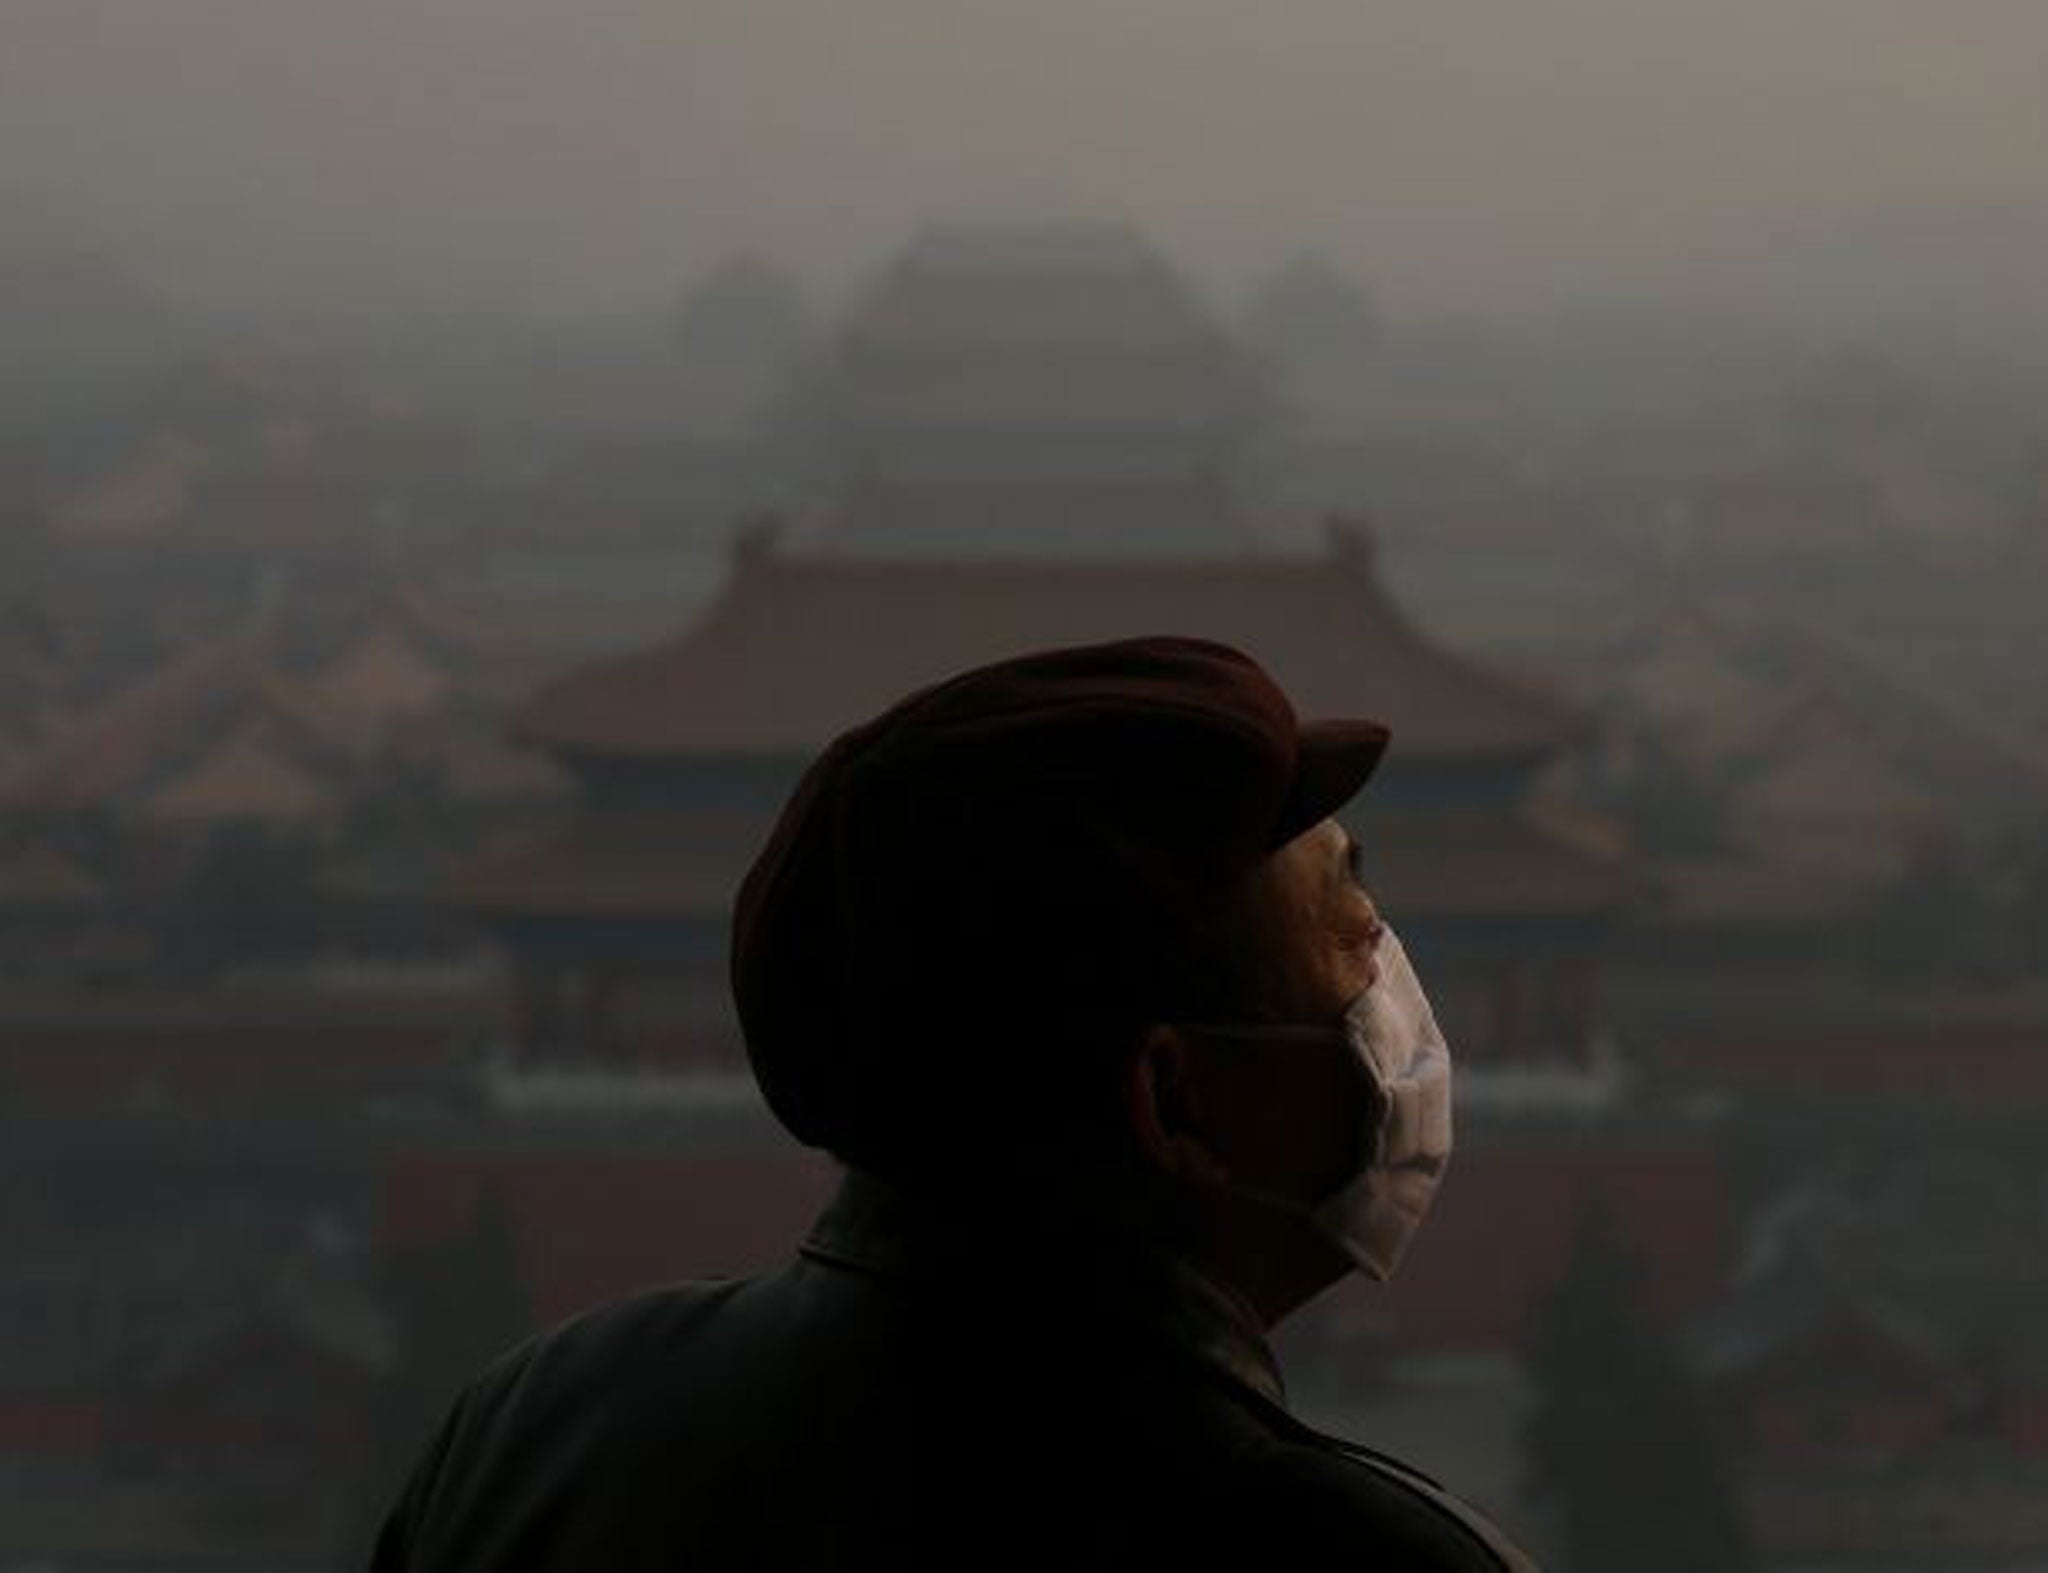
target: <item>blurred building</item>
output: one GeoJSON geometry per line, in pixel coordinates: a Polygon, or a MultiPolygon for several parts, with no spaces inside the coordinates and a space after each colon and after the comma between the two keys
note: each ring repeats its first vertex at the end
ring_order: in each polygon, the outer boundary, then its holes
{"type": "MultiPolygon", "coordinates": [[[[730,1114],[715,1145],[811,1164],[759,1115],[726,992],[727,920],[736,885],[805,764],[835,735],[940,674],[1039,647],[1161,632],[1215,637],[1248,649],[1272,669],[1305,714],[1382,716],[1396,736],[1387,765],[1346,817],[1365,850],[1368,877],[1427,975],[1447,1030],[1459,1046],[1472,1155],[1445,1200],[1441,1250],[1424,1250],[1392,1308],[1403,1348],[1502,1349],[1525,1307],[1558,1268],[1581,1207],[1610,1198],[1656,1254],[1660,1305],[1688,1307],[1713,1286],[1724,1206],[1712,1153],[1699,1134],[1631,1107],[1601,996],[1605,956],[1648,892],[1640,872],[1612,839],[1552,812],[1535,789],[1546,768],[1588,742],[1587,716],[1543,690],[1447,648],[1405,613],[1381,578],[1369,529],[1339,522],[1312,552],[1280,546],[1243,458],[1257,418],[1239,362],[1172,271],[1129,235],[1057,234],[931,236],[898,259],[843,331],[817,400],[830,483],[807,511],[742,533],[720,590],[684,628],[638,653],[592,662],[537,690],[517,712],[514,733],[576,779],[575,809],[504,840],[465,865],[449,888],[500,940],[513,973],[509,1029],[488,1084],[494,1103],[527,1129],[643,1120],[662,1107],[687,1124],[719,1104],[755,1110],[752,1126],[730,1114]]],[[[508,1132],[497,1154],[468,1160],[473,1188],[533,1147],[508,1132]]],[[[1350,1301],[1337,1315],[1363,1325],[1390,1313],[1350,1301]]]]}
{"type": "Polygon", "coordinates": [[[1938,1139],[1898,1104],[1887,1135],[1868,1128],[1860,1154],[1832,1157],[1787,1177],[1752,1217],[1728,1285],[1688,1326],[1687,1349],[1731,1433],[1746,1510],[1761,1544],[1784,1565],[2021,1566],[2048,1541],[2048,1368],[2039,1334],[2048,1305],[2039,1193],[2044,1177],[2033,1137],[2048,1085],[2039,1072],[2001,1078],[2002,1096],[1981,1101],[1968,1148],[1938,1139]]]}
{"type": "MultiPolygon", "coordinates": [[[[1597,977],[1602,941],[1643,890],[1627,863],[1560,834],[1528,802],[1531,778],[1584,733],[1581,718],[1553,699],[1441,649],[1405,618],[1376,578],[1368,541],[1340,530],[1322,558],[1249,555],[1150,562],[804,553],[756,536],[741,545],[725,593],[687,630],[644,653],[590,665],[539,691],[517,716],[517,732],[576,776],[581,812],[472,863],[458,888],[516,954],[526,1008],[523,1053],[635,1059],[652,1041],[630,1030],[635,985],[722,997],[726,911],[739,878],[804,764],[835,735],[937,675],[1033,648],[1124,636],[1137,629],[1203,634],[1246,647],[1269,665],[1305,713],[1383,716],[1397,736],[1388,765],[1351,814],[1376,887],[1442,985],[1446,1011],[1477,1063],[1590,1069],[1601,1027],[1597,977]]],[[[707,1040],[699,1052],[738,1062],[707,1040]]]]}
{"type": "MultiPolygon", "coordinates": [[[[1346,1284],[1302,1320],[1308,1391],[1336,1392],[1385,1354],[1498,1389],[1529,1308],[1562,1273],[1582,1216],[1603,1210],[1643,1255],[1652,1309],[1691,1328],[1697,1365],[1751,1452],[1753,1508],[1770,1544],[1840,1563],[1873,1556],[1906,1507],[1884,1471],[1910,1468],[2016,1525],[2041,1434],[2039,1364],[2023,1347],[2039,1290],[1941,1198],[2032,1184],[2017,1126],[2039,1108],[2043,1004],[1996,1015],[1955,989],[1912,1013],[1857,979],[1825,1000],[1800,976],[1850,900],[1874,901],[1930,826],[1990,819],[2038,789],[2038,761],[1998,730],[1855,648],[1706,617],[1568,630],[1596,659],[1576,702],[1439,634],[1380,547],[1469,515],[1484,527],[1436,542],[1459,582],[1520,606],[1524,568],[1576,493],[1429,449],[1439,514],[1332,526],[1265,483],[1277,410],[1263,371],[1142,236],[1072,229],[926,234],[886,267],[834,334],[812,334],[786,281],[745,263],[712,275],[622,373],[612,352],[644,324],[611,323],[546,388],[604,392],[531,466],[494,475],[491,528],[451,555],[414,540],[448,456],[413,452],[408,423],[335,426],[209,372],[110,454],[66,470],[49,520],[105,615],[48,620],[26,599],[0,613],[0,749],[0,941],[15,972],[0,1011],[0,1138],[42,1201],[1,1215],[0,1316],[19,1355],[0,1375],[1,1544],[123,1554],[90,1507],[109,1500],[168,1547],[242,1544],[250,1568],[276,1562],[285,1479],[395,1462],[492,1341],[657,1280],[773,1264],[830,1188],[833,1166],[776,1127],[747,1076],[725,981],[728,903],[800,769],[833,734],[944,672],[1044,645],[1158,632],[1222,637],[1265,660],[1307,714],[1378,714],[1396,733],[1388,765],[1346,817],[1460,1054],[1460,1156],[1396,1284],[1346,1284]],[[713,553],[696,527],[760,502],[763,445],[731,431],[675,439],[664,399],[689,370],[722,413],[771,407],[801,459],[782,508],[713,553]],[[1983,1146],[1996,1160],[1960,1188],[1937,1164],[1904,1202],[1844,1213],[1844,1148],[1873,1155],[1983,1146]],[[284,576],[251,572],[243,550],[308,488],[322,495],[284,576]],[[1819,1186],[1827,1271],[1765,1246],[1819,1186]],[[1634,802],[1586,782],[1641,788],[1650,858],[1583,806],[1634,802]],[[161,967],[164,935],[235,961],[218,975],[161,967]],[[247,967],[313,909],[322,925],[283,966],[247,967]],[[171,565],[184,621],[156,619],[149,587],[171,565]],[[766,391],[770,364],[805,369],[788,399],[766,391]]],[[[1352,481],[1384,480],[1390,420],[1420,436],[1507,419],[1482,368],[1441,388],[1383,364],[1369,298],[1326,270],[1295,267],[1260,294],[1251,335],[1333,409],[1377,388],[1352,481]]],[[[1438,1468],[1465,1479],[1469,1440],[1444,1421],[1438,1468]]],[[[1372,1401],[1430,1410],[1440,1393],[1421,1377],[1372,1401]]],[[[1503,1430],[1477,1474],[1510,1481],[1515,1443],[1503,1430]]],[[[1662,473],[1613,505],[1633,530],[1662,473]]]]}
{"type": "Polygon", "coordinates": [[[399,582],[356,600],[272,596],[226,627],[187,641],[139,679],[48,718],[36,737],[0,759],[0,925],[21,942],[8,948],[9,969],[51,980],[87,972],[107,977],[168,962],[210,915],[193,909],[214,898],[246,904],[263,892],[297,909],[270,915],[333,947],[393,954],[459,947],[465,937],[427,899],[445,858],[565,788],[543,759],[512,749],[500,735],[505,697],[536,670],[521,646],[459,616],[416,587],[399,582]]]}

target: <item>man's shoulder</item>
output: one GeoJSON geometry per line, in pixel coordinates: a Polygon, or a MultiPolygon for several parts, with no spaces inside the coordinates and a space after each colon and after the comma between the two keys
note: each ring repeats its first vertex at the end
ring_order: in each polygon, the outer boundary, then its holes
{"type": "Polygon", "coordinates": [[[712,1318],[757,1280],[740,1278],[712,1277],[652,1286],[582,1310],[532,1334],[503,1353],[477,1376],[477,1387],[508,1380],[537,1368],[583,1367],[636,1356],[651,1345],[668,1344],[712,1318]]]}
{"type": "Polygon", "coordinates": [[[1318,1430],[1289,1416],[1269,1427],[1270,1445],[1260,1449],[1255,1468],[1259,1496],[1275,1523],[1289,1525],[1302,1550],[1368,1544],[1392,1566],[1420,1570],[1527,1570],[1534,1565],[1488,1518],[1428,1475],[1400,1459],[1318,1430]]]}
{"type": "Polygon", "coordinates": [[[713,1315],[760,1280],[751,1278],[707,1277],[647,1287],[581,1311],[528,1341],[537,1348],[591,1348],[617,1343],[634,1343],[647,1338],[666,1338],[713,1315]]]}

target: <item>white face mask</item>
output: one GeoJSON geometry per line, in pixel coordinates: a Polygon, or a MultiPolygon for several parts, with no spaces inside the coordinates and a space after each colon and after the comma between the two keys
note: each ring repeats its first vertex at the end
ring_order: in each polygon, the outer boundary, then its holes
{"type": "Polygon", "coordinates": [[[1350,1180],[1315,1204],[1257,1188],[1234,1187],[1239,1195],[1303,1216],[1371,1278],[1384,1282],[1392,1276],[1431,1203],[1452,1150],[1451,1069],[1450,1052],[1398,937],[1388,928],[1380,944],[1378,980],[1352,1002],[1341,1026],[1276,1026],[1249,1024],[1193,1029],[1231,1038],[1312,1041],[1343,1039],[1373,1089],[1378,1120],[1361,1129],[1359,1165],[1350,1180]]]}

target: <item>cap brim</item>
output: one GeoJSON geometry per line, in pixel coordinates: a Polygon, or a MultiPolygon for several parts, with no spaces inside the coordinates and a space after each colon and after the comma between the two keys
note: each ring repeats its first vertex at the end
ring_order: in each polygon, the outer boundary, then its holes
{"type": "Polygon", "coordinates": [[[1359,792],[1378,765],[1388,746],[1390,731],[1377,722],[1340,720],[1305,723],[1298,729],[1295,777],[1270,838],[1271,846],[1280,846],[1336,812],[1359,792]]]}

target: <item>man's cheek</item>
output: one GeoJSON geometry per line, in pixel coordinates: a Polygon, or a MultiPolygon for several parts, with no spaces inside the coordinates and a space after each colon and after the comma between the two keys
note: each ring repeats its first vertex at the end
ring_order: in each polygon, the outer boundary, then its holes
{"type": "Polygon", "coordinates": [[[1301,1126],[1309,1114],[1303,1088],[1293,1085],[1284,1065],[1252,1060],[1236,1065],[1216,1066],[1208,1086],[1209,1135],[1217,1154],[1237,1175],[1252,1182],[1284,1176],[1308,1134],[1301,1126]]]}
{"type": "Polygon", "coordinates": [[[1303,1055],[1288,1071],[1273,1078],[1256,1106],[1256,1118],[1246,1131],[1246,1145],[1261,1174],[1291,1192],[1304,1193],[1334,1175],[1339,1182],[1350,1169],[1356,1127],[1345,1085],[1331,1083],[1312,1058],[1303,1055]]]}

